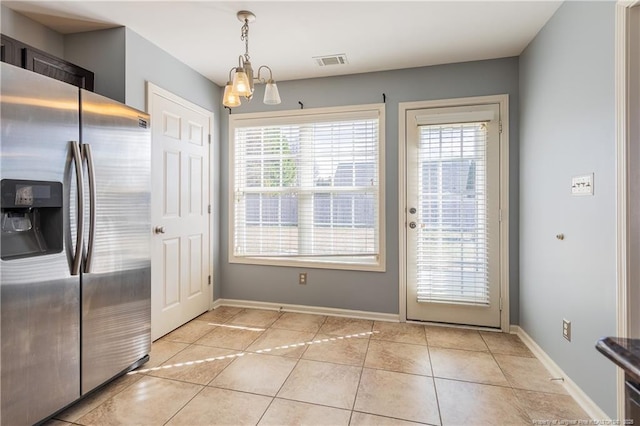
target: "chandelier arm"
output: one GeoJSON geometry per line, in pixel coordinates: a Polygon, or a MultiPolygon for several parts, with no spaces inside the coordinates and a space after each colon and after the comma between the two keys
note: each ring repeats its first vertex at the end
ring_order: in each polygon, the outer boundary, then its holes
{"type": "Polygon", "coordinates": [[[261,70],[264,68],[266,68],[269,72],[269,80],[273,80],[272,75],[272,71],[270,67],[265,65],[263,65],[258,68],[257,79],[259,81],[266,84],[267,80],[260,77],[261,70]]]}

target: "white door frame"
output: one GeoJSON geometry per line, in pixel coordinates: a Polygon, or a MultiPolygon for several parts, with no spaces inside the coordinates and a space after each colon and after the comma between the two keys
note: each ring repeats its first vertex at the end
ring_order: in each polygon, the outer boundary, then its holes
{"type": "MultiPolygon", "coordinates": [[[[213,177],[214,153],[212,147],[212,143],[214,127],[214,113],[199,106],[160,87],[149,81],[146,81],[146,112],[150,114],[152,105],[153,95],[158,95],[170,100],[184,107],[195,111],[207,117],[208,117],[209,127],[210,132],[208,138],[209,162],[209,168],[207,172],[209,179],[209,206],[213,206],[214,192],[213,177]]],[[[212,211],[209,217],[209,275],[211,278],[211,282],[208,286],[209,310],[213,309],[214,287],[214,264],[213,260],[214,246],[214,239],[215,233],[213,227],[213,215],[216,213],[212,211]]],[[[155,119],[151,116],[151,120],[155,119]]],[[[152,150],[153,148],[153,140],[152,142],[152,150]]]]}
{"type": "MultiPolygon", "coordinates": [[[[615,110],[616,132],[616,168],[617,172],[616,199],[616,265],[617,299],[616,303],[617,319],[616,333],[618,337],[630,337],[630,316],[633,300],[637,300],[640,288],[636,288],[639,277],[635,277],[634,282],[630,282],[631,275],[630,266],[634,263],[629,261],[628,244],[630,243],[628,210],[629,206],[628,182],[629,176],[629,145],[631,136],[629,131],[630,115],[639,111],[630,111],[629,100],[631,89],[629,82],[630,75],[637,74],[638,70],[631,70],[630,43],[630,25],[629,20],[631,7],[640,7],[640,0],[620,0],[616,3],[615,22],[615,110]]],[[[617,368],[617,418],[623,419],[625,403],[624,376],[623,369],[617,368]]]]}
{"type": "Polygon", "coordinates": [[[406,175],[406,155],[407,137],[406,114],[407,110],[444,107],[465,106],[483,104],[499,104],[501,125],[500,142],[500,207],[502,219],[500,223],[500,293],[502,306],[500,324],[501,330],[506,333],[510,332],[509,309],[509,118],[508,114],[509,106],[508,94],[475,97],[399,103],[399,114],[398,118],[399,136],[398,157],[399,165],[398,169],[399,179],[398,203],[399,213],[398,227],[399,233],[399,315],[400,321],[407,322],[406,283],[406,258],[407,254],[406,245],[406,192],[407,188],[406,175]]]}

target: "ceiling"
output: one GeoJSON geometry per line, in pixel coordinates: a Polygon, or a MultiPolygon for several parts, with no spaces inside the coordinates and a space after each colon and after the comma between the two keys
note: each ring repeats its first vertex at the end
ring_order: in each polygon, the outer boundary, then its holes
{"type": "Polygon", "coordinates": [[[64,34],[121,26],[128,27],[219,85],[225,85],[230,70],[244,51],[244,44],[240,39],[241,24],[236,17],[236,12],[243,9],[252,11],[258,19],[250,25],[249,50],[254,68],[269,64],[277,81],[406,68],[514,56],[518,56],[559,7],[560,1],[257,1],[3,1],[2,4],[64,34]],[[319,67],[313,57],[346,53],[348,64],[319,67]]]}

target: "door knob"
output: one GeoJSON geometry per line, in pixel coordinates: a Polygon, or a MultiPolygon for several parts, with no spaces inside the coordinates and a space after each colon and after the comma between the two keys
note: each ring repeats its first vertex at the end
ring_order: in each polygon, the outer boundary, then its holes
{"type": "Polygon", "coordinates": [[[164,234],[165,232],[165,227],[163,226],[156,226],[154,229],[154,233],[157,234],[164,234]]]}
{"type": "Polygon", "coordinates": [[[415,229],[417,225],[416,226],[416,222],[411,222],[410,221],[409,226],[411,229],[415,229]]]}

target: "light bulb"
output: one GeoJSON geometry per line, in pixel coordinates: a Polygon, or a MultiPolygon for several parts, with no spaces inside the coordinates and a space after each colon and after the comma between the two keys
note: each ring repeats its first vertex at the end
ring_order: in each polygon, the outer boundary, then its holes
{"type": "Polygon", "coordinates": [[[228,81],[225,87],[223,98],[223,105],[230,108],[236,107],[241,105],[240,97],[235,93],[234,93],[232,89],[232,85],[231,81],[228,81]]]}
{"type": "Polygon", "coordinates": [[[248,77],[247,75],[242,67],[237,67],[233,79],[233,92],[238,96],[251,97],[252,93],[248,77]]]}
{"type": "Polygon", "coordinates": [[[280,104],[281,100],[276,83],[271,79],[265,84],[264,104],[273,105],[280,104]]]}

